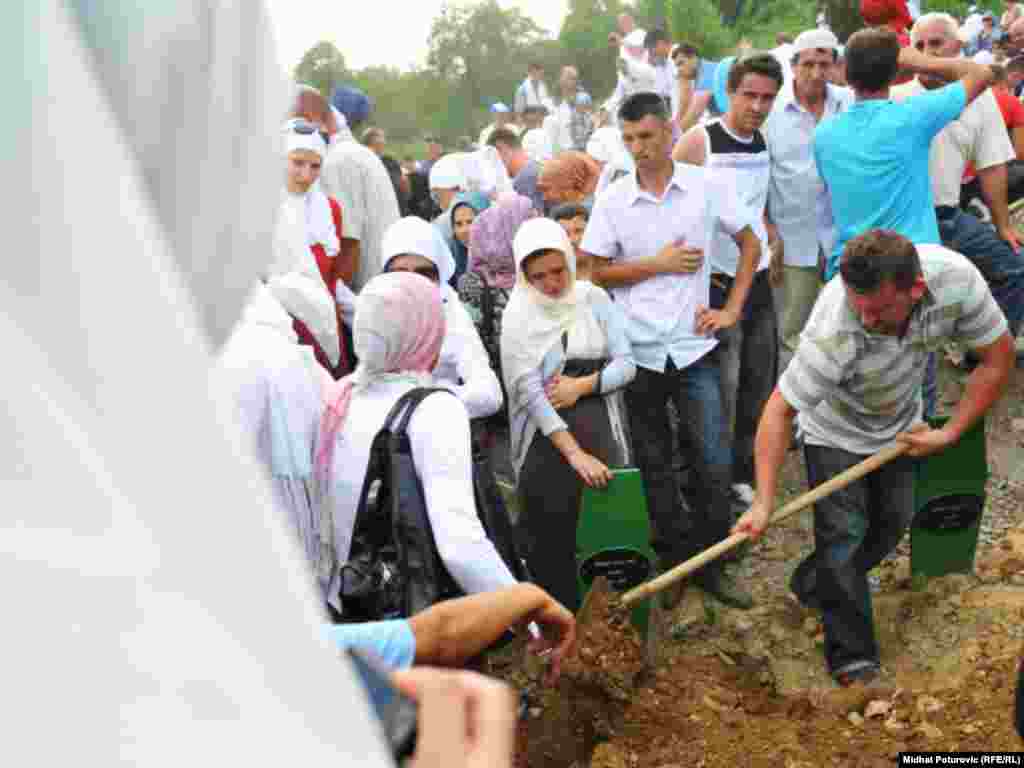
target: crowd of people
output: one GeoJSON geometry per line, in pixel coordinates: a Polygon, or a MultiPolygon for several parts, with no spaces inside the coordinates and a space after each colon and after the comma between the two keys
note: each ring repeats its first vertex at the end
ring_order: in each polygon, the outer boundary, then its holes
{"type": "MultiPolygon", "coordinates": [[[[792,577],[795,596],[823,616],[828,668],[841,684],[878,675],[880,661],[872,627],[867,572],[894,548],[911,520],[913,463],[955,441],[995,401],[1014,361],[1014,338],[1024,317],[1024,255],[1008,210],[1009,170],[1018,160],[991,66],[960,54],[999,41],[986,14],[976,35],[942,12],[910,18],[865,4],[878,24],[853,35],[844,48],[825,25],[785,38],[774,51],[744,51],[718,64],[710,90],[696,89],[700,51],[623,16],[609,43],[620,50],[617,88],[598,108],[571,64],[561,68],[554,97],[535,63],[507,104],[495,101],[479,140],[447,154],[433,137],[422,162],[387,163],[383,133],[368,124],[373,102],[359,90],[339,85],[329,99],[300,84],[284,131],[285,184],[275,260],[223,359],[247,392],[244,422],[257,439],[334,616],[345,621],[339,584],[350,550],[373,439],[401,396],[422,385],[444,386],[454,397],[426,398],[408,423],[410,446],[441,562],[465,595],[507,588],[517,581],[479,520],[473,484],[475,454],[516,493],[514,539],[535,582],[570,612],[579,606],[575,541],[582,487],[605,488],[618,468],[637,466],[642,473],[658,566],[667,571],[737,530],[758,536],[767,524],[782,457],[801,445],[813,486],[897,440],[908,444],[910,455],[816,506],[816,548],[792,577]],[[933,429],[936,351],[951,340],[970,347],[974,369],[964,398],[944,427],[933,429]],[[972,179],[986,213],[960,205],[972,179]],[[267,339],[272,323],[284,345],[267,339]]],[[[688,579],[725,604],[749,609],[753,599],[720,559],[688,579]]],[[[547,639],[558,655],[567,651],[567,623],[547,639]]],[[[684,586],[662,595],[671,607],[684,586]]]]}
{"type": "MultiPolygon", "coordinates": [[[[1012,4],[997,27],[989,14],[964,23],[938,12],[916,18],[885,2],[864,4],[871,24],[842,45],[824,25],[779,40],[774,51],[739,51],[702,79],[699,49],[623,16],[608,43],[619,50],[616,90],[598,105],[570,64],[560,71],[554,98],[536,64],[508,101],[490,104],[493,123],[451,153],[431,136],[425,160],[390,158],[386,133],[371,124],[372,99],[340,83],[329,96],[297,83],[281,128],[277,218],[263,223],[273,259],[251,271],[242,315],[217,355],[216,372],[318,592],[326,638],[338,648],[370,647],[396,669],[416,663],[462,666],[510,630],[530,635],[553,677],[576,644],[573,612],[579,604],[575,540],[582,489],[614,487],[614,470],[636,466],[642,475],[658,568],[667,571],[736,531],[758,538],[770,521],[780,468],[788,451],[800,448],[813,486],[896,442],[907,455],[815,504],[815,550],[795,569],[790,586],[799,602],[822,615],[828,670],[842,686],[879,676],[881,661],[873,627],[868,571],[893,550],[912,520],[914,462],[956,442],[999,398],[1015,362],[1014,340],[1024,317],[1024,253],[1008,206],[1018,163],[1024,19],[1012,4]],[[366,481],[378,434],[407,395],[423,387],[443,389],[409,411],[405,437],[439,561],[460,597],[390,621],[352,623],[343,588],[358,520],[373,490],[366,481]],[[971,371],[964,396],[941,426],[934,426],[936,356],[949,341],[969,347],[971,371]],[[482,467],[515,490],[513,542],[498,542],[481,520],[476,482],[482,467]],[[1001,81],[997,63],[962,56],[972,48],[1008,56],[1001,81]],[[522,582],[503,551],[519,551],[532,583],[522,582]]],[[[746,610],[754,601],[718,559],[687,580],[724,604],[746,610]]],[[[461,678],[460,706],[510,708],[503,694],[477,678],[461,678]]],[[[450,678],[396,677],[409,694],[438,703],[455,696],[450,678]]],[[[168,232],[180,210],[155,193],[168,232]]],[[[228,327],[211,300],[208,323],[226,337],[228,327]]],[[[661,597],[671,608],[687,585],[682,582],[661,597]]],[[[436,747],[437,732],[428,728],[423,744],[436,747]]],[[[138,162],[142,175],[160,163],[138,162]]]]}

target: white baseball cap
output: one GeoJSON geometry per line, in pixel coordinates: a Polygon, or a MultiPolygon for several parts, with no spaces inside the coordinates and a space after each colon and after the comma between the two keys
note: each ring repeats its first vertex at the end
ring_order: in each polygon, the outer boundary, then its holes
{"type": "Polygon", "coordinates": [[[815,28],[800,33],[795,40],[793,44],[793,54],[795,55],[807,50],[823,49],[838,50],[839,46],[839,42],[836,36],[831,30],[820,28],[815,28]]]}

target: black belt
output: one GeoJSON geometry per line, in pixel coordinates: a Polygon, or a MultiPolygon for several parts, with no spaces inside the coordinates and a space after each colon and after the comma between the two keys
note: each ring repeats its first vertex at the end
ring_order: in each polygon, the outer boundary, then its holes
{"type": "Polygon", "coordinates": [[[938,220],[943,220],[953,218],[960,210],[954,206],[935,206],[935,213],[938,220]]]}
{"type": "MultiPolygon", "coordinates": [[[[735,280],[735,278],[723,273],[712,273],[710,280],[720,288],[724,290],[730,290],[735,280]]],[[[760,279],[767,279],[769,270],[765,269],[756,271],[753,279],[752,284],[760,279]]]]}

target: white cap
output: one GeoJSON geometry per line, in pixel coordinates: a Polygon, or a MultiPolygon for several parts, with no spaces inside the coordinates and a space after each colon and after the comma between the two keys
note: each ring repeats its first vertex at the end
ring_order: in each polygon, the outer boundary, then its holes
{"type": "Polygon", "coordinates": [[[631,47],[643,48],[646,40],[646,34],[644,30],[640,29],[636,29],[625,37],[623,41],[624,45],[631,47]]]}
{"type": "Polygon", "coordinates": [[[433,164],[429,176],[429,189],[465,189],[465,180],[461,166],[456,158],[451,155],[444,155],[433,164]]]}
{"type": "Polygon", "coordinates": [[[455,261],[438,228],[423,219],[413,216],[407,216],[397,221],[386,230],[382,239],[381,248],[384,267],[397,255],[409,254],[420,256],[429,260],[437,267],[441,285],[446,284],[455,272],[455,261]]]}
{"type": "Polygon", "coordinates": [[[552,219],[542,218],[534,218],[523,223],[518,230],[513,240],[513,253],[517,271],[521,270],[523,262],[529,255],[538,251],[551,249],[562,251],[565,255],[567,265],[571,273],[575,276],[575,251],[563,227],[552,219]]]}
{"type": "Polygon", "coordinates": [[[497,102],[491,105],[490,110],[493,113],[508,113],[511,111],[508,106],[501,102],[497,102]]]}
{"type": "Polygon", "coordinates": [[[832,50],[838,50],[839,46],[839,41],[835,35],[831,30],[822,28],[815,28],[800,33],[796,38],[793,44],[793,54],[796,55],[807,50],[825,49],[832,50]]]}

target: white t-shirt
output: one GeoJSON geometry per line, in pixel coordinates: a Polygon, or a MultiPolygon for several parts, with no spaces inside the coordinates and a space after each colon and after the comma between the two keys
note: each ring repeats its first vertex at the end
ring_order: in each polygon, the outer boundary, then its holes
{"type": "MultiPolygon", "coordinates": [[[[959,206],[961,184],[966,166],[970,161],[978,171],[1008,162],[1016,156],[995,97],[990,89],[986,90],[967,106],[958,118],[950,123],[932,140],[928,166],[935,206],[959,206]]],[[[912,82],[891,88],[891,99],[901,101],[926,91],[916,78],[912,82]]]]}

